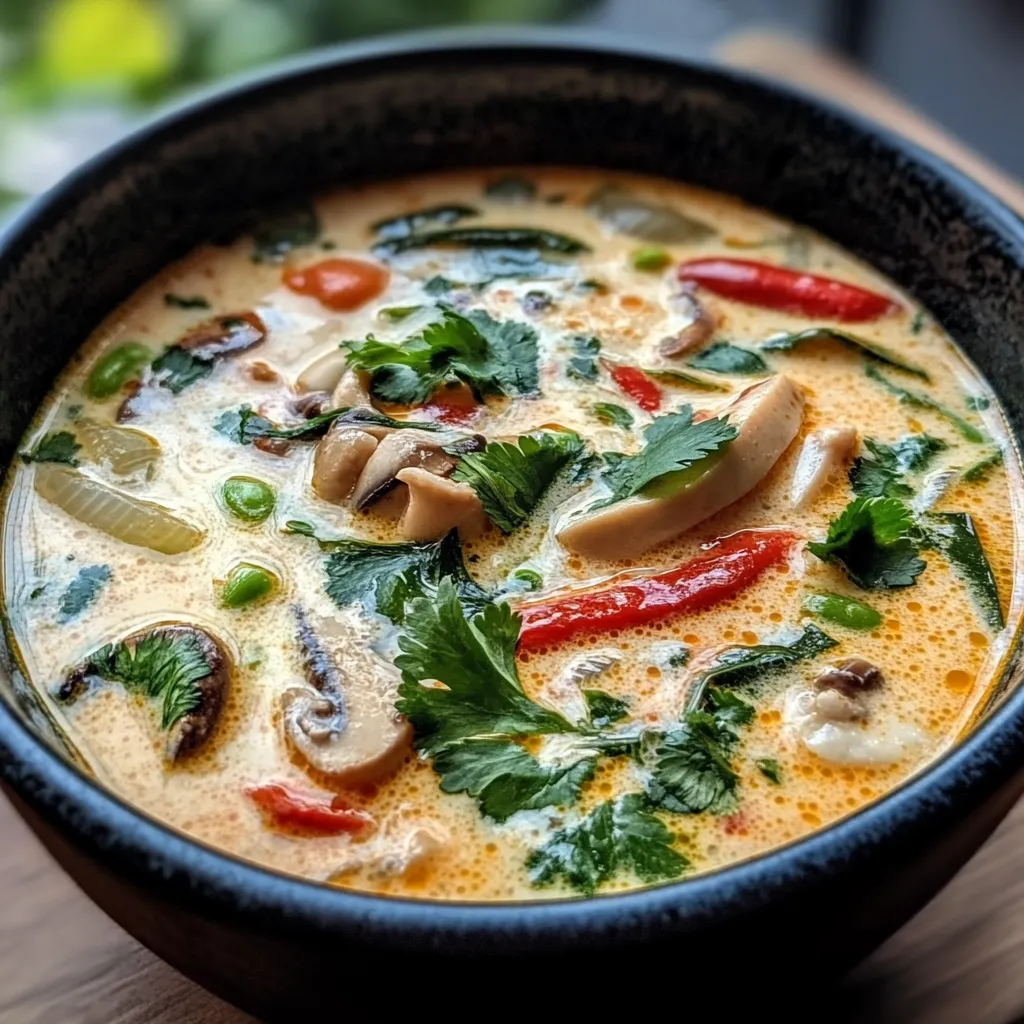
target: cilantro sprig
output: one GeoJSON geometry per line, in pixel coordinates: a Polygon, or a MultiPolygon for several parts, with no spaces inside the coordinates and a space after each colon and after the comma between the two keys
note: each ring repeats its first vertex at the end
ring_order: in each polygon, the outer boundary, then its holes
{"type": "Polygon", "coordinates": [[[637,494],[646,493],[647,489],[684,481],[674,476],[700,464],[710,455],[723,449],[737,436],[738,431],[723,418],[710,418],[694,424],[691,406],[684,406],[680,412],[658,417],[644,429],[645,446],[637,454],[604,453],[605,468],[603,478],[613,491],[609,503],[619,501],[637,494]]]}
{"type": "Polygon", "coordinates": [[[479,497],[486,513],[505,534],[510,533],[525,522],[557,475],[584,451],[584,443],[575,433],[545,431],[519,437],[515,443],[491,441],[482,452],[464,455],[452,475],[453,480],[468,483],[479,497]]]}
{"type": "Polygon", "coordinates": [[[75,467],[80,463],[76,454],[80,451],[81,446],[73,434],[67,431],[61,431],[45,434],[32,448],[19,453],[23,463],[38,463],[47,462],[60,463],[75,467]]]}
{"type": "Polygon", "coordinates": [[[465,383],[479,400],[487,395],[517,396],[536,393],[539,383],[537,333],[532,326],[515,321],[498,322],[481,309],[463,314],[446,307],[439,319],[399,346],[382,343],[371,335],[364,342],[345,342],[350,366],[370,373],[372,393],[382,400],[407,405],[424,404],[441,385],[457,381],[465,383]]]}
{"type": "Polygon", "coordinates": [[[908,434],[889,444],[867,438],[863,441],[868,453],[857,458],[849,471],[849,479],[855,494],[860,497],[883,497],[906,498],[913,495],[915,489],[905,481],[909,474],[926,468],[938,453],[948,448],[948,444],[943,440],[926,434],[908,434]]]}

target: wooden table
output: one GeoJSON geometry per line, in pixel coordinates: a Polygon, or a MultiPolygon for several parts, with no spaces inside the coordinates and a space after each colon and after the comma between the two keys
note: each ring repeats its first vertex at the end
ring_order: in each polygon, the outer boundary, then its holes
{"type": "MultiPolygon", "coordinates": [[[[133,940],[86,899],[59,870],[6,803],[0,800],[0,1024],[145,1024],[236,1024],[251,1020],[188,981],[133,940]]],[[[1024,852],[1024,806],[1022,802],[985,847],[937,899],[857,970],[822,1019],[853,1024],[1007,1024],[1024,1016],[1024,852]]],[[[878,120],[888,123],[959,165],[1024,213],[1024,189],[855,72],[786,38],[746,34],[728,41],[719,51],[723,59],[832,94],[878,120]]],[[[799,950],[794,951],[794,980],[799,986],[799,950]]]]}

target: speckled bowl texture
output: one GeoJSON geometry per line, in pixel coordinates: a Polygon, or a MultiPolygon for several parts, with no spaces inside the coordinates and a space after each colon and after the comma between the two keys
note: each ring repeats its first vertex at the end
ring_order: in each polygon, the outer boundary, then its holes
{"type": "MultiPolygon", "coordinates": [[[[6,464],[53,378],[98,321],[153,273],[198,242],[238,227],[253,210],[306,191],[442,168],[518,163],[578,164],[667,176],[738,196],[819,230],[895,279],[933,313],[991,380],[1019,437],[1024,421],[1024,232],[1020,221],[981,188],[907,142],[809,99],[741,74],[553,32],[420,35],[339,49],[208,95],[162,118],[86,165],[19,217],[0,242],[0,447],[6,464]]],[[[684,882],[590,900],[502,905],[434,904],[333,890],[261,870],[170,832],[97,786],[67,759],[12,665],[0,683],[0,777],[29,823],[78,884],[113,918],[184,973],[263,1018],[291,1018],[314,1009],[360,1017],[372,998],[367,979],[385,978],[391,1008],[426,1013],[492,1005],[614,1007],[637,979],[690,980],[708,995],[755,991],[757,976],[781,969],[804,980],[836,976],[921,908],[979,846],[1024,789],[1024,703],[1014,654],[999,699],[970,738],[889,797],[840,823],[765,857],[684,882]]]]}

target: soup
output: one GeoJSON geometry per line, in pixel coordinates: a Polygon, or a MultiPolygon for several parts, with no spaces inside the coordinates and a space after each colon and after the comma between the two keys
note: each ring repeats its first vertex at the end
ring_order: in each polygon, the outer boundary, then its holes
{"type": "Polygon", "coordinates": [[[580,169],[445,174],[364,187],[271,213],[231,244],[203,246],[143,287],[87,340],[44,404],[9,477],[4,516],[3,589],[8,637],[24,672],[82,764],[122,798],[200,841],[279,870],[360,890],[441,899],[537,899],[622,890],[708,871],[795,840],[878,799],[946,750],[986,700],[1020,615],[1015,590],[1018,465],[995,398],[938,325],[890,283],[821,237],[731,199],[659,180],[580,169]]]}

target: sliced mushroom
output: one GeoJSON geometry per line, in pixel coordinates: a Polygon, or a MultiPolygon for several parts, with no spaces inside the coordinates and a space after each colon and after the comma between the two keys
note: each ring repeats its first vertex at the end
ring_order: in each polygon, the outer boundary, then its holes
{"type": "Polygon", "coordinates": [[[766,476],[799,431],[804,401],[803,394],[788,377],[781,374],[745,390],[722,411],[739,435],[715,456],[703,473],[664,488],[657,496],[635,496],[569,520],[556,531],[557,538],[568,551],[589,557],[615,559],[635,557],[662,542],[674,538],[746,495],[766,476]]]}
{"type": "Polygon", "coordinates": [[[827,668],[816,678],[815,687],[819,692],[828,689],[839,691],[849,697],[855,697],[865,692],[877,689],[884,685],[885,680],[882,671],[876,666],[862,658],[854,657],[839,662],[835,665],[827,668]]]}
{"type": "Polygon", "coordinates": [[[378,445],[377,439],[363,430],[340,424],[336,421],[317,445],[312,476],[312,487],[319,497],[332,502],[339,502],[348,498],[366,464],[378,445]]]}
{"type": "Polygon", "coordinates": [[[703,345],[712,337],[717,326],[717,317],[693,294],[692,290],[687,289],[677,296],[675,302],[678,309],[690,318],[688,325],[675,334],[662,340],[659,346],[660,353],[667,357],[677,357],[703,345]]]}
{"type": "Polygon", "coordinates": [[[330,391],[312,391],[301,394],[290,403],[295,414],[307,419],[312,419],[320,415],[330,407],[331,397],[330,391]]]}
{"type": "Polygon", "coordinates": [[[467,484],[453,481],[420,467],[408,467],[396,473],[396,479],[408,487],[408,502],[399,524],[399,532],[406,539],[419,542],[440,540],[456,527],[464,534],[478,534],[486,528],[487,521],[481,501],[474,490],[467,484]]]}
{"type": "MultiPolygon", "coordinates": [[[[369,664],[354,665],[353,671],[343,674],[300,607],[292,608],[297,622],[297,637],[302,651],[303,669],[309,686],[288,688],[282,696],[283,722],[286,739],[311,768],[344,784],[358,784],[379,778],[395,769],[409,749],[412,731],[408,723],[395,713],[388,695],[369,664]]],[[[351,654],[354,663],[361,655],[353,650],[351,654]]],[[[372,656],[362,651],[363,659],[372,656]]]]}
{"type": "Polygon", "coordinates": [[[152,632],[167,635],[190,636],[211,670],[208,675],[196,681],[195,685],[200,693],[200,702],[196,707],[177,720],[169,731],[165,744],[165,756],[172,762],[192,754],[204,745],[214,730],[219,720],[230,684],[231,664],[229,657],[218,641],[203,629],[190,625],[162,627],[152,632]]]}
{"type": "Polygon", "coordinates": [[[253,312],[241,312],[217,317],[193,327],[178,342],[178,347],[212,360],[234,355],[253,347],[263,341],[267,333],[266,327],[258,315],[253,312]]]}
{"type": "MultiPolygon", "coordinates": [[[[421,468],[437,476],[448,476],[454,470],[457,458],[449,454],[443,446],[459,440],[455,435],[429,432],[415,429],[394,430],[382,439],[366,464],[355,487],[353,502],[357,508],[364,509],[398,485],[397,475],[401,470],[411,467],[421,468]]],[[[472,443],[478,451],[486,442],[480,438],[472,443]]]]}
{"type": "Polygon", "coordinates": [[[794,509],[801,509],[807,506],[854,454],[857,445],[858,437],[856,429],[849,426],[843,426],[813,431],[805,440],[798,459],[791,486],[791,503],[794,509]]]}
{"type": "Polygon", "coordinates": [[[296,389],[303,392],[322,391],[333,392],[346,372],[347,354],[340,348],[336,347],[315,360],[301,371],[296,381],[296,389]]]}
{"type": "Polygon", "coordinates": [[[371,406],[371,398],[368,390],[360,374],[356,370],[346,369],[332,392],[331,404],[333,408],[371,406]]]}

